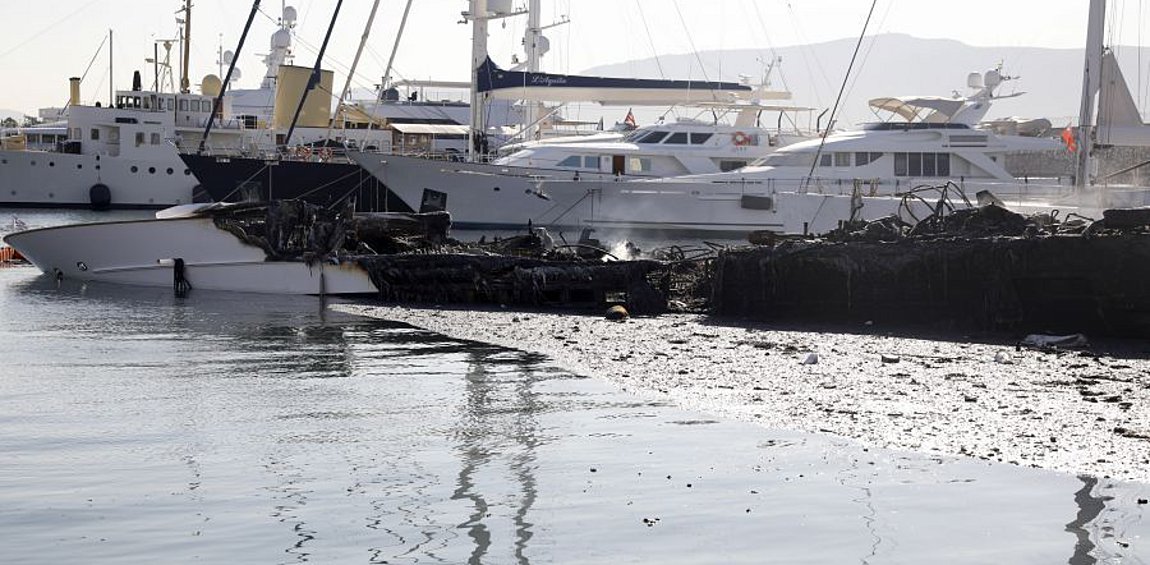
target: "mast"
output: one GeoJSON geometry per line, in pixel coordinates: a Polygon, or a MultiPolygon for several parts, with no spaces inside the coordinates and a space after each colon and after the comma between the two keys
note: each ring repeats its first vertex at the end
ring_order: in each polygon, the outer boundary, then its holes
{"type": "Polygon", "coordinates": [[[473,31],[471,61],[470,71],[471,75],[470,122],[468,141],[468,150],[469,160],[474,161],[479,153],[479,146],[484,135],[486,116],[484,106],[484,96],[478,92],[478,69],[486,59],[488,50],[487,45],[488,25],[487,0],[470,0],[470,13],[473,23],[473,31]]]}
{"type": "Polygon", "coordinates": [[[1082,95],[1077,141],[1075,186],[1081,189],[1089,184],[1090,167],[1090,155],[1093,149],[1093,129],[1095,100],[1100,88],[1102,69],[1103,41],[1105,22],[1105,0],[1090,0],[1082,95]]]}
{"type": "Polygon", "coordinates": [[[109,29],[108,33],[109,55],[109,107],[115,107],[114,100],[115,102],[114,93],[114,62],[113,39],[113,30],[109,29]]]}
{"type": "Polygon", "coordinates": [[[286,146],[290,145],[290,141],[302,110],[311,91],[320,83],[322,70],[321,65],[325,53],[340,11],[342,6],[343,0],[338,0],[330,23],[320,48],[311,74],[308,83],[300,97],[299,103],[295,112],[287,133],[284,139],[283,145],[286,146]]]}
{"type": "Polygon", "coordinates": [[[408,0],[406,4],[405,8],[390,56],[381,83],[379,93],[377,98],[377,102],[383,101],[385,91],[389,87],[391,80],[390,74],[393,67],[393,63],[397,53],[401,38],[402,38],[409,13],[413,0],[408,0]]]}
{"type": "MultiPolygon", "coordinates": [[[[330,121],[326,136],[328,140],[331,136],[332,122],[341,118],[344,109],[343,104],[346,96],[351,86],[351,82],[355,73],[376,15],[380,0],[375,0],[363,32],[359,46],[347,76],[347,79],[339,97],[334,118],[330,121]]],[[[344,127],[341,119],[341,130],[344,127]]],[[[407,6],[410,7],[410,0],[407,6]]]]}
{"type": "Polygon", "coordinates": [[[219,91],[213,102],[212,112],[208,120],[196,154],[201,155],[204,151],[206,142],[210,135],[214,123],[218,116],[222,116],[222,109],[223,98],[230,83],[245,42],[256,14],[257,14],[261,0],[253,0],[252,8],[241,35],[233,58],[229,63],[229,67],[219,91]]]}
{"type": "Polygon", "coordinates": [[[181,10],[184,14],[183,45],[182,63],[180,85],[180,92],[187,95],[190,91],[189,71],[190,59],[191,17],[192,0],[185,0],[185,7],[181,10]]]}

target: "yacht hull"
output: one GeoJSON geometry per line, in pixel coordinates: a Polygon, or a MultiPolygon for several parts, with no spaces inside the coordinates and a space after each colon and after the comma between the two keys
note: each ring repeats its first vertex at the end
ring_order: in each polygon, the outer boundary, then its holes
{"type": "Polygon", "coordinates": [[[410,207],[390,192],[378,180],[354,163],[330,163],[284,160],[273,160],[203,155],[180,154],[180,158],[200,181],[202,188],[213,202],[269,201],[277,199],[300,199],[319,206],[329,206],[351,200],[355,202],[356,212],[411,212],[410,207]]]}
{"type": "Polygon", "coordinates": [[[146,159],[36,151],[0,151],[0,206],[19,207],[104,208],[127,209],[159,209],[192,202],[197,179],[172,151],[170,158],[146,159]],[[93,188],[101,185],[107,188],[107,203],[94,199],[93,188]]]}
{"type": "MultiPolygon", "coordinates": [[[[416,209],[433,197],[451,214],[454,227],[516,229],[527,225],[624,231],[662,232],[741,238],[754,231],[764,230],[788,234],[818,234],[834,229],[853,216],[862,220],[873,220],[899,213],[909,222],[926,216],[937,202],[939,193],[923,193],[920,198],[907,198],[887,192],[869,196],[854,196],[853,182],[808,183],[801,187],[798,181],[631,181],[607,175],[576,175],[557,171],[431,160],[354,152],[351,157],[416,209]]],[[[1055,209],[1097,211],[1098,207],[1085,207],[1079,202],[1069,205],[1064,202],[1073,188],[1061,185],[1043,189],[1001,184],[982,186],[968,183],[964,190],[971,201],[981,188],[991,189],[1012,209],[1022,212],[1041,212],[1055,209]]],[[[951,193],[950,202],[957,207],[968,205],[957,193],[951,193]]],[[[923,180],[922,184],[945,184],[947,179],[923,180]]]]}
{"type": "Polygon", "coordinates": [[[243,242],[234,235],[216,227],[212,219],[205,217],[178,218],[70,225],[30,230],[7,235],[3,239],[46,274],[69,279],[146,286],[173,286],[176,279],[177,259],[184,260],[183,278],[195,289],[281,294],[350,294],[373,293],[377,291],[365,270],[352,263],[337,264],[318,262],[267,261],[263,249],[243,242]]]}

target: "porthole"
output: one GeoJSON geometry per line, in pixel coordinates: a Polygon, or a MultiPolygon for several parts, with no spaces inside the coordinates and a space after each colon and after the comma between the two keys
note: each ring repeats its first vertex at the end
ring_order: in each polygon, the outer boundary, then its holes
{"type": "Polygon", "coordinates": [[[2,159],[1,161],[0,159],[0,164],[7,164],[8,162],[8,160],[6,159],[2,159]]]}
{"type": "Polygon", "coordinates": [[[37,161],[33,160],[30,162],[31,166],[36,166],[36,162],[37,161]]]}
{"type": "Polygon", "coordinates": [[[175,172],[174,171],[172,168],[168,168],[167,167],[166,172],[169,175],[171,175],[175,172]]]}
{"type": "Polygon", "coordinates": [[[55,163],[51,161],[49,163],[49,167],[54,167],[55,165],[55,163]]]}
{"type": "Polygon", "coordinates": [[[133,165],[130,169],[131,172],[134,173],[138,172],[138,167],[133,165]]]}
{"type": "Polygon", "coordinates": [[[498,192],[502,189],[498,186],[495,186],[493,189],[493,191],[498,192]]]}
{"type": "Polygon", "coordinates": [[[184,172],[185,175],[187,176],[191,175],[191,171],[189,169],[185,169],[184,172]]]}
{"type": "Polygon", "coordinates": [[[78,169],[82,169],[83,168],[83,164],[77,164],[76,168],[78,169]]]}
{"type": "Polygon", "coordinates": [[[95,167],[96,170],[100,170],[101,169],[101,165],[97,164],[95,167]]]}
{"type": "Polygon", "coordinates": [[[49,198],[54,198],[54,193],[51,192],[48,194],[49,198]]]}
{"type": "Polygon", "coordinates": [[[156,171],[155,167],[149,167],[148,171],[150,174],[154,174],[156,171]]]}

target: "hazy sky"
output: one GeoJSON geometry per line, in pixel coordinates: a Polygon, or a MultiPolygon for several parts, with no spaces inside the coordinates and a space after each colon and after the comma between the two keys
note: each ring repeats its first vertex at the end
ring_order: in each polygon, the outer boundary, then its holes
{"type": "MultiPolygon", "coordinates": [[[[718,49],[758,49],[768,54],[772,46],[806,44],[859,35],[871,2],[860,0],[543,0],[545,24],[566,13],[572,23],[549,31],[552,49],[545,61],[546,71],[575,72],[598,65],[665,54],[718,49]]],[[[37,108],[66,103],[68,77],[82,75],[109,29],[114,30],[115,87],[128,89],[132,70],[139,69],[150,84],[153,40],[176,37],[175,11],[184,3],[179,0],[0,0],[0,18],[6,30],[0,35],[0,65],[4,78],[0,108],[34,113],[37,108]]],[[[1084,43],[1087,0],[966,0],[957,3],[932,0],[879,0],[868,34],[895,32],[930,38],[946,38],[981,46],[1019,45],[1079,49],[1084,43]]],[[[467,80],[471,29],[458,23],[466,0],[415,0],[397,58],[395,75],[414,79],[467,80]]],[[[217,72],[217,48],[233,49],[252,4],[244,0],[195,0],[193,11],[192,83],[196,84],[205,74],[217,72]]],[[[383,0],[355,85],[369,88],[382,73],[390,53],[405,1],[383,0]]],[[[325,66],[337,70],[337,85],[342,83],[371,8],[371,0],[345,0],[325,66]]],[[[311,66],[337,0],[292,0],[299,13],[295,64],[311,66]]],[[[264,0],[240,64],[244,76],[240,87],[255,87],[265,71],[257,56],[265,52],[282,4],[280,0],[264,0]]],[[[1111,41],[1143,45],[1142,35],[1150,32],[1139,0],[1128,0],[1111,7],[1111,41]]],[[[490,40],[493,59],[506,66],[519,47],[526,19],[521,16],[493,26],[490,40]]],[[[95,61],[83,85],[83,101],[106,100],[108,85],[106,50],[95,61]]],[[[924,53],[923,65],[932,64],[924,53]]]]}

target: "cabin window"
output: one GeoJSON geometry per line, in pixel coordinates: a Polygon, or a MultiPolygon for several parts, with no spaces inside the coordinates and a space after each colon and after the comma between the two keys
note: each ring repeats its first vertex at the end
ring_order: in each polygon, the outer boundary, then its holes
{"type": "Polygon", "coordinates": [[[677,132],[670,135],[664,142],[666,144],[688,144],[688,132],[677,132]]]}
{"type": "Polygon", "coordinates": [[[565,158],[557,163],[557,167],[568,168],[580,168],[582,161],[582,157],[577,155],[573,155],[565,158]]]}
{"type": "Polygon", "coordinates": [[[151,103],[150,98],[144,96],[143,101],[143,109],[148,110],[152,109],[151,108],[151,103]]]}
{"type": "Polygon", "coordinates": [[[747,162],[740,160],[719,160],[719,169],[724,172],[732,171],[746,166],[747,162]]]}
{"type": "Polygon", "coordinates": [[[832,154],[824,154],[819,157],[819,167],[828,167],[832,166],[833,158],[832,154]]]}
{"type": "Polygon", "coordinates": [[[90,139],[93,141],[98,141],[100,138],[99,129],[97,128],[92,128],[90,132],[90,139]]]}
{"type": "Polygon", "coordinates": [[[599,168],[599,160],[598,156],[583,156],[583,168],[598,170],[599,168]]]}
{"type": "Polygon", "coordinates": [[[895,175],[917,177],[921,176],[930,177],[944,177],[950,175],[950,155],[946,153],[895,153],[895,175]]]}
{"type": "Polygon", "coordinates": [[[834,158],[834,166],[839,167],[851,167],[851,154],[847,152],[837,152],[833,154],[834,158]]]}
{"type": "Polygon", "coordinates": [[[876,152],[855,152],[855,162],[856,166],[862,166],[878,160],[882,155],[882,153],[876,152]]]}
{"type": "Polygon", "coordinates": [[[655,144],[660,143],[668,134],[668,132],[658,131],[654,131],[656,132],[651,132],[641,137],[638,141],[638,143],[642,143],[655,144]]]}
{"type": "Polygon", "coordinates": [[[141,132],[137,132],[135,135],[135,144],[137,147],[141,146],[145,144],[145,133],[141,132]]]}
{"type": "Polygon", "coordinates": [[[180,99],[179,102],[179,111],[188,111],[188,100],[186,99],[180,99]]]}
{"type": "Polygon", "coordinates": [[[806,168],[811,166],[815,161],[814,154],[809,152],[791,153],[783,151],[768,156],[761,160],[762,165],[775,167],[784,166],[802,167],[806,168]]]}
{"type": "Polygon", "coordinates": [[[651,158],[635,157],[631,157],[629,160],[629,168],[631,173],[651,172],[653,170],[651,158]]]}
{"type": "Polygon", "coordinates": [[[708,133],[690,133],[690,144],[697,145],[705,144],[712,136],[714,134],[708,133]]]}
{"type": "Polygon", "coordinates": [[[151,133],[151,144],[154,145],[160,145],[161,141],[161,137],[159,133],[151,133]]]}
{"type": "Polygon", "coordinates": [[[72,128],[71,131],[70,136],[72,139],[79,140],[82,138],[82,128],[72,128]]]}

